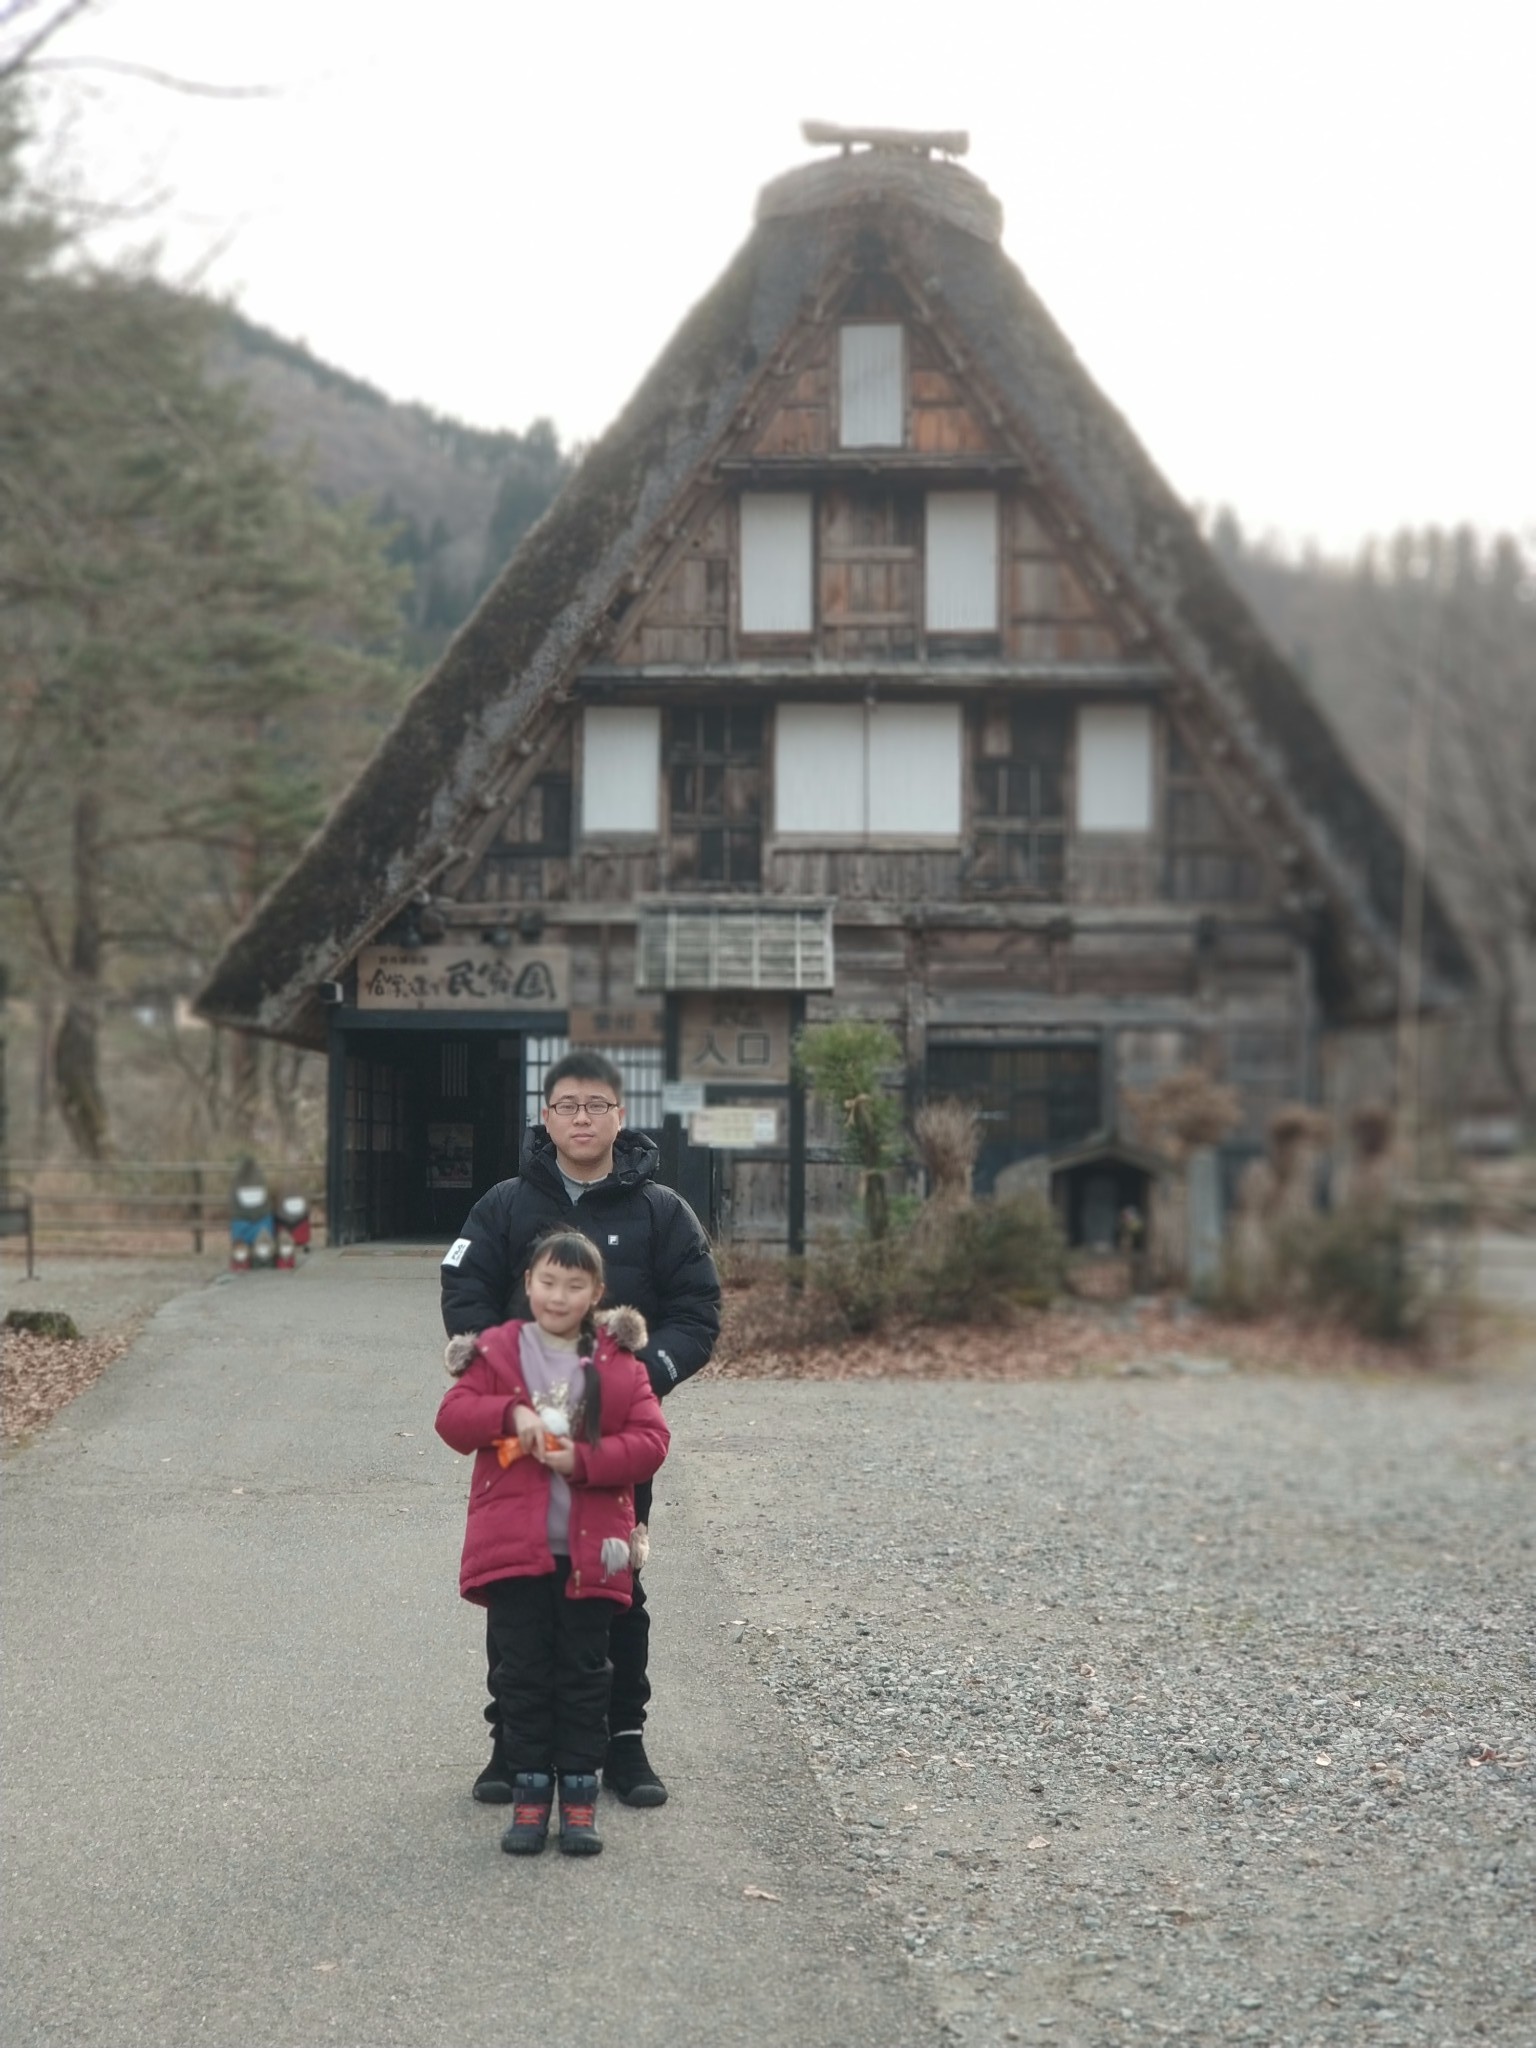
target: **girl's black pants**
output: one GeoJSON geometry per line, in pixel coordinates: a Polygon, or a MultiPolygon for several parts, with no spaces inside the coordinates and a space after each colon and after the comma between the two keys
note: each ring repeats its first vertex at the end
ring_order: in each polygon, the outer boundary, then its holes
{"type": "Polygon", "coordinates": [[[500,1748],[508,1767],[515,1771],[593,1774],[602,1766],[607,1745],[608,1709],[612,1670],[608,1655],[610,1623],[618,1611],[615,1601],[599,1597],[572,1600],[565,1595],[570,1562],[558,1557],[554,1573],[505,1579],[486,1586],[488,1642],[494,1657],[491,1683],[499,1714],[500,1748]]]}
{"type": "MultiPolygon", "coordinates": [[[[610,1611],[611,1631],[608,1651],[613,1671],[608,1726],[617,1733],[644,1730],[651,1691],[648,1675],[649,1621],[642,1574],[634,1573],[632,1580],[632,1605],[625,1609],[610,1601],[569,1603],[582,1606],[600,1605],[610,1611]]],[[[499,1657],[492,1621],[487,1615],[487,1683],[491,1698],[485,1709],[485,1717],[495,1731],[500,1721],[495,1675],[499,1657]]],[[[645,1482],[635,1487],[636,1520],[649,1522],[652,1508],[652,1482],[645,1482]]]]}

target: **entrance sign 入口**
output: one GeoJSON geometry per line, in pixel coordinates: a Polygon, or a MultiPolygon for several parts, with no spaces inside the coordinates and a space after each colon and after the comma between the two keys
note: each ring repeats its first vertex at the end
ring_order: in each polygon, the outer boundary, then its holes
{"type": "Polygon", "coordinates": [[[788,997],[709,993],[688,995],[680,998],[679,1078],[714,1084],[724,1082],[782,1084],[790,1079],[791,1004],[788,997]]]}
{"type": "Polygon", "coordinates": [[[381,946],[364,948],[358,958],[358,1008],[379,1010],[558,1011],[567,1007],[570,984],[570,953],[566,945],[495,947],[475,940],[464,944],[441,943],[417,947],[381,946]]]}

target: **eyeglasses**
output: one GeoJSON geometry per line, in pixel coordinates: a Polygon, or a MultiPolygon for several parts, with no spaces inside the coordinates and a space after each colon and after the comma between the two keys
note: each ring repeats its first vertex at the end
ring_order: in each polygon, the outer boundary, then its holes
{"type": "Polygon", "coordinates": [[[595,1097],[582,1100],[570,1097],[563,1097],[547,1105],[554,1115],[567,1119],[572,1118],[580,1111],[584,1111],[590,1118],[595,1119],[619,1107],[617,1102],[595,1097]]]}

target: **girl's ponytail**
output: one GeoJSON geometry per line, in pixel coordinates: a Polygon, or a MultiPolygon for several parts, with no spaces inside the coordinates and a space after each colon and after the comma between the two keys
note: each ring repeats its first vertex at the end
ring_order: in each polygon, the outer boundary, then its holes
{"type": "Polygon", "coordinates": [[[599,1371],[589,1355],[582,1369],[582,1385],[578,1415],[578,1420],[581,1437],[587,1445],[594,1446],[599,1442],[601,1433],[602,1388],[599,1371]]]}

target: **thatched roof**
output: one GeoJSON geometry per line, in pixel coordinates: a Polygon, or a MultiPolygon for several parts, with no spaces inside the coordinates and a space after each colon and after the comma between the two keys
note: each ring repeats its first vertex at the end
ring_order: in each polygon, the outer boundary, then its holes
{"type": "MultiPolygon", "coordinates": [[[[336,975],[464,838],[479,796],[537,709],[596,651],[625,577],[693,473],[720,444],[778,348],[850,241],[874,227],[967,347],[1005,409],[1006,424],[1123,579],[1178,670],[1209,697],[1299,824],[1307,858],[1350,928],[1337,945],[1340,984],[1392,958],[1405,857],[1395,828],[1354,770],[1328,723],[1232,589],[1187,513],[1000,247],[1001,209],[977,179],[954,164],[873,152],[814,162],[779,178],[762,193],[755,229],[442,656],[316,838],[226,948],[198,1002],[207,1017],[300,1043],[325,1042],[317,984],[336,975]]],[[[1458,937],[1431,896],[1426,913],[1426,993],[1444,996],[1471,977],[1458,937]]]]}

